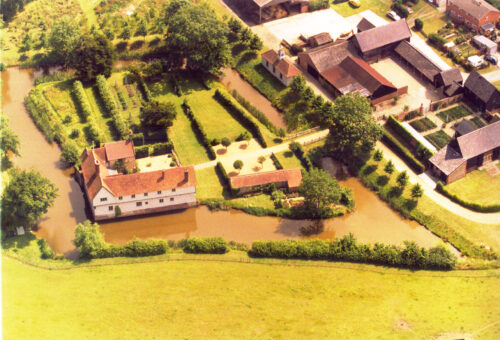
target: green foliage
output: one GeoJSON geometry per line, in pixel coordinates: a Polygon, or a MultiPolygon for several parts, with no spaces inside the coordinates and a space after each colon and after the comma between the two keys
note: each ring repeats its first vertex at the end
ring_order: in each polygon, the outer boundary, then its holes
{"type": "Polygon", "coordinates": [[[435,247],[428,250],[419,247],[413,242],[405,242],[403,247],[385,245],[378,243],[372,246],[368,245],[358,244],[353,235],[349,234],[340,239],[335,239],[334,241],[320,240],[308,240],[258,241],[254,241],[248,255],[256,257],[265,257],[289,259],[323,260],[336,261],[342,261],[366,263],[416,269],[429,269],[450,270],[454,268],[456,263],[456,257],[445,248],[441,246],[435,247]]]}
{"type": "Polygon", "coordinates": [[[149,156],[150,154],[150,147],[149,145],[146,145],[142,146],[134,147],[135,153],[136,158],[144,158],[149,156]]]}
{"type": "Polygon", "coordinates": [[[277,170],[279,170],[283,169],[283,166],[278,159],[274,153],[273,152],[270,156],[270,157],[274,164],[277,170]]]}
{"type": "Polygon", "coordinates": [[[173,144],[170,142],[166,142],[162,143],[157,143],[153,145],[151,155],[154,156],[161,155],[169,153],[173,150],[173,144]]]}
{"type": "Polygon", "coordinates": [[[233,167],[236,169],[241,170],[244,164],[243,161],[239,160],[237,160],[233,163],[233,167]]]}
{"type": "Polygon", "coordinates": [[[229,251],[228,244],[223,238],[219,237],[214,237],[204,238],[194,237],[186,240],[184,248],[183,247],[184,252],[189,253],[217,254],[223,254],[229,251]]]}
{"type": "Polygon", "coordinates": [[[135,146],[140,146],[144,145],[144,134],[142,133],[138,133],[133,135],[133,142],[135,146]]]}
{"type": "Polygon", "coordinates": [[[306,208],[311,215],[316,218],[320,218],[326,216],[331,204],[339,204],[341,197],[341,191],[340,187],[335,179],[331,177],[328,173],[320,169],[311,169],[310,171],[303,174],[302,182],[299,187],[299,194],[304,197],[304,203],[306,208]]]}
{"type": "Polygon", "coordinates": [[[300,143],[294,141],[289,144],[290,149],[296,156],[299,159],[306,170],[309,171],[313,168],[313,165],[311,161],[308,156],[307,156],[303,147],[300,143]]]}
{"type": "Polygon", "coordinates": [[[221,139],[221,143],[226,149],[231,143],[231,142],[229,138],[225,137],[221,139]]]}
{"type": "Polygon", "coordinates": [[[426,117],[424,117],[424,118],[413,121],[410,124],[413,128],[419,132],[423,132],[437,127],[437,126],[433,121],[426,117]]]}
{"type": "Polygon", "coordinates": [[[104,141],[102,134],[97,126],[97,125],[94,120],[90,119],[89,122],[88,126],[86,130],[87,137],[90,143],[92,143],[96,146],[100,146],[104,141]]]}
{"type": "Polygon", "coordinates": [[[8,23],[18,12],[23,11],[24,7],[24,5],[32,1],[33,0],[2,0],[1,3],[0,9],[0,13],[4,22],[8,23]]]}
{"type": "Polygon", "coordinates": [[[102,34],[97,34],[93,35],[83,35],[75,47],[73,53],[74,54],[72,67],[76,69],[76,75],[83,81],[88,83],[94,81],[98,75],[103,75],[107,78],[111,75],[111,71],[116,60],[116,55],[112,43],[102,34]]]}
{"type": "Polygon", "coordinates": [[[385,172],[390,175],[394,172],[395,168],[395,167],[392,161],[390,160],[389,160],[384,168],[384,172],[385,172]]]}
{"type": "Polygon", "coordinates": [[[52,206],[57,195],[57,188],[51,181],[44,177],[38,172],[32,170],[28,171],[13,168],[9,173],[10,177],[8,183],[3,190],[1,206],[2,206],[2,230],[22,226],[29,228],[33,227],[42,216],[52,206]]]}
{"type": "Polygon", "coordinates": [[[250,113],[273,133],[282,137],[279,130],[263,113],[256,108],[248,101],[235,90],[232,90],[231,93],[234,98],[250,113]]]}
{"type": "Polygon", "coordinates": [[[211,146],[207,135],[202,125],[194,115],[191,108],[186,99],[182,105],[183,111],[192,123],[193,130],[205,148],[210,159],[213,160],[217,157],[211,146]]]}
{"type": "Polygon", "coordinates": [[[121,90],[121,89],[116,86],[115,85],[115,90],[117,94],[123,110],[127,110],[128,108],[128,106],[125,97],[124,93],[121,90]]]}
{"type": "Polygon", "coordinates": [[[38,245],[40,249],[42,259],[50,259],[54,258],[54,253],[47,242],[46,239],[42,238],[37,240],[38,245]]]}
{"type": "Polygon", "coordinates": [[[214,97],[217,100],[224,106],[228,109],[228,112],[246,128],[251,131],[252,135],[258,140],[262,147],[266,148],[267,144],[258,125],[254,121],[251,117],[246,114],[240,107],[236,106],[230,98],[226,95],[217,89],[215,92],[214,97]]]}
{"type": "Polygon", "coordinates": [[[8,125],[8,118],[4,115],[0,113],[0,145],[1,157],[2,161],[6,161],[8,158],[10,152],[15,155],[20,156],[19,152],[20,142],[19,137],[12,131],[8,125]]]}
{"type": "Polygon", "coordinates": [[[465,207],[471,210],[481,212],[500,212],[500,204],[485,205],[468,201],[455,194],[448,191],[446,187],[441,182],[437,182],[436,190],[456,203],[465,207]]]}
{"type": "Polygon", "coordinates": [[[83,121],[87,121],[91,115],[92,110],[90,104],[86,95],[82,84],[80,81],[77,80],[73,82],[73,86],[72,93],[74,97],[76,100],[77,106],[78,108],[83,121]]]}
{"type": "Polygon", "coordinates": [[[144,79],[145,78],[139,77],[138,80],[138,86],[146,102],[151,102],[153,97],[144,79]]]}
{"type": "Polygon", "coordinates": [[[120,139],[125,139],[128,137],[128,127],[119,112],[112,94],[107,82],[103,75],[98,75],[96,78],[96,84],[99,94],[106,109],[112,117],[112,122],[117,133],[120,139]]]}
{"type": "Polygon", "coordinates": [[[60,62],[66,66],[72,66],[73,58],[75,56],[74,52],[82,36],[80,28],[77,22],[72,18],[65,16],[60,19],[53,24],[51,30],[48,40],[49,47],[51,52],[60,62]]]}
{"type": "Polygon", "coordinates": [[[432,156],[432,152],[424,145],[420,141],[413,137],[409,131],[397,120],[393,116],[389,116],[386,124],[389,127],[401,138],[409,145],[417,145],[415,150],[418,158],[421,162],[425,162],[432,156]]]}
{"type": "Polygon", "coordinates": [[[407,184],[409,179],[409,177],[406,171],[403,171],[399,173],[396,179],[396,181],[398,185],[400,188],[404,188],[407,184]]]}
{"type": "Polygon", "coordinates": [[[432,44],[441,49],[446,42],[446,39],[435,33],[432,33],[428,35],[428,41],[432,44]]]}
{"type": "Polygon", "coordinates": [[[80,153],[77,146],[76,145],[73,141],[67,141],[61,145],[61,161],[69,165],[74,165],[78,163],[80,159],[80,153]]]}
{"type": "Polygon", "coordinates": [[[409,14],[408,10],[401,4],[401,1],[396,1],[391,5],[391,9],[395,11],[401,18],[407,18],[409,14]]]}
{"type": "Polygon", "coordinates": [[[164,129],[172,125],[175,118],[177,114],[175,105],[171,102],[150,101],[145,103],[141,109],[140,114],[141,123],[144,127],[149,128],[164,129]]]}
{"type": "Polygon", "coordinates": [[[290,91],[297,96],[301,96],[304,92],[306,87],[307,86],[306,81],[303,75],[297,75],[299,76],[295,76],[289,86],[290,91]]]}
{"type": "Polygon", "coordinates": [[[448,144],[453,139],[449,136],[448,136],[444,130],[441,130],[434,132],[425,136],[426,139],[439,150],[448,144]]]}
{"type": "Polygon", "coordinates": [[[423,29],[424,23],[421,19],[417,18],[414,23],[415,25],[415,30],[420,31],[423,29]]]}
{"type": "Polygon", "coordinates": [[[373,155],[373,159],[378,162],[382,160],[383,159],[383,155],[382,151],[377,149],[374,153],[373,155]]]}
{"type": "Polygon", "coordinates": [[[322,9],[329,8],[329,0],[311,0],[309,4],[309,11],[314,11],[322,9]]]}
{"type": "Polygon", "coordinates": [[[423,196],[423,190],[420,184],[418,183],[414,185],[411,190],[411,194],[412,198],[417,199],[418,199],[423,196]]]}
{"type": "Polygon", "coordinates": [[[96,223],[92,223],[88,220],[83,223],[79,223],[75,229],[75,236],[74,243],[80,253],[80,257],[85,258],[95,258],[99,257],[100,252],[106,247],[106,243],[103,235],[100,231],[99,225],[96,223]]]}

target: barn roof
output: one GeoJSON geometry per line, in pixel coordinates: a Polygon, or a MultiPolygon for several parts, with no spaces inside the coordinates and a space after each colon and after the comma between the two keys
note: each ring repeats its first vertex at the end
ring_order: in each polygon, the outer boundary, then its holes
{"type": "Polygon", "coordinates": [[[402,19],[382,26],[376,27],[360,33],[355,34],[354,38],[357,42],[362,53],[365,53],[387,45],[409,39],[411,37],[411,33],[406,21],[407,20],[402,19]]]}
{"type": "Polygon", "coordinates": [[[488,103],[494,96],[499,96],[500,94],[496,87],[485,78],[481,75],[474,69],[469,75],[465,82],[464,87],[468,89],[471,92],[484,103],[488,103]]]}
{"type": "Polygon", "coordinates": [[[315,48],[309,50],[305,52],[299,53],[299,59],[305,58],[308,64],[312,66],[320,73],[324,72],[334,66],[338,65],[348,56],[352,55],[356,55],[355,47],[353,45],[350,41],[344,41],[340,43],[333,43],[325,45],[315,48]]]}
{"type": "Polygon", "coordinates": [[[406,41],[403,41],[398,44],[394,50],[398,55],[411,65],[427,79],[431,82],[434,82],[437,75],[441,73],[442,70],[435,64],[424,54],[410,43],[406,41]]]}

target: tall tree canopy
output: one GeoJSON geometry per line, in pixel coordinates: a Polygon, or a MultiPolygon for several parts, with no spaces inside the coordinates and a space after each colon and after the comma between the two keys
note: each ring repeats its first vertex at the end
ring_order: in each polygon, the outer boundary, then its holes
{"type": "Polygon", "coordinates": [[[19,156],[19,148],[20,144],[19,137],[12,131],[8,125],[8,120],[6,116],[0,114],[0,142],[1,158],[4,162],[8,160],[9,153],[19,156]]]}
{"type": "Polygon", "coordinates": [[[174,104],[170,102],[165,103],[156,101],[150,101],[152,102],[145,103],[143,107],[141,108],[140,117],[142,125],[146,127],[159,128],[165,128],[171,126],[177,114],[176,109],[174,104]]]}
{"type": "Polygon", "coordinates": [[[327,211],[330,205],[335,203],[339,203],[341,198],[341,189],[336,180],[323,170],[313,168],[310,172],[306,172],[303,176],[303,180],[299,187],[299,194],[304,197],[304,203],[312,217],[321,217],[328,216],[327,211]]]}
{"type": "Polygon", "coordinates": [[[57,195],[57,187],[49,180],[36,171],[30,171],[15,169],[10,170],[10,177],[8,185],[6,186],[2,195],[2,229],[6,230],[13,227],[22,226],[29,228],[33,227],[40,218],[47,212],[48,208],[52,206],[57,195]]]}
{"type": "MultiPolygon", "coordinates": [[[[228,63],[230,59],[230,52],[228,42],[226,37],[229,30],[226,24],[218,20],[215,14],[206,7],[183,4],[174,14],[167,18],[168,27],[167,46],[171,58],[175,58],[177,63],[185,58],[187,61],[187,68],[191,70],[206,73],[217,73],[219,69],[228,63]]],[[[178,1],[178,3],[184,3],[185,1],[178,1]]]]}
{"type": "Polygon", "coordinates": [[[94,81],[97,75],[101,74],[108,78],[111,74],[111,70],[116,60],[116,56],[112,44],[108,38],[102,34],[97,33],[94,35],[86,35],[81,38],[75,47],[73,52],[74,56],[74,61],[72,66],[76,69],[77,76],[85,82],[94,81]]]}
{"type": "Polygon", "coordinates": [[[66,66],[71,66],[73,54],[74,51],[81,38],[81,31],[75,19],[65,16],[54,23],[50,33],[48,42],[52,54],[62,63],[66,66]]]}
{"type": "Polygon", "coordinates": [[[366,152],[372,149],[377,141],[382,137],[382,130],[372,115],[372,110],[368,99],[356,93],[338,97],[334,103],[333,109],[328,115],[324,117],[326,125],[330,128],[329,147],[335,151],[351,153],[359,150],[366,152]]]}

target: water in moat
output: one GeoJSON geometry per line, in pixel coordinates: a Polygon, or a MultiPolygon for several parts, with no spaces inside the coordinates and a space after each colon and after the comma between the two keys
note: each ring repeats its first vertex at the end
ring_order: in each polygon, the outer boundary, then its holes
{"type": "MultiPolygon", "coordinates": [[[[64,168],[59,161],[60,151],[56,144],[49,144],[34,124],[23,105],[24,99],[33,85],[33,81],[38,71],[11,67],[2,73],[2,111],[9,117],[11,129],[20,136],[21,144],[21,156],[14,159],[15,166],[25,169],[32,168],[38,170],[58,187],[58,196],[55,203],[40,222],[36,232],[37,236],[45,238],[56,252],[71,257],[78,256],[72,241],[76,224],[86,219],[84,197],[78,185],[71,176],[72,171],[64,168]]],[[[249,244],[255,240],[299,239],[304,237],[300,232],[300,228],[312,224],[307,220],[292,220],[273,217],[257,217],[233,210],[212,212],[203,206],[178,212],[135,218],[126,219],[100,224],[108,242],[123,243],[136,237],[147,238],[181,239],[191,236],[221,236],[226,239],[249,244]]],[[[393,211],[372,192],[366,188],[355,178],[349,178],[340,182],[353,190],[356,203],[356,208],[354,212],[346,216],[326,220],[324,231],[315,237],[330,239],[352,232],[361,242],[382,242],[390,244],[400,244],[405,240],[412,240],[423,246],[432,246],[441,240],[419,224],[404,219],[393,211]]]]}

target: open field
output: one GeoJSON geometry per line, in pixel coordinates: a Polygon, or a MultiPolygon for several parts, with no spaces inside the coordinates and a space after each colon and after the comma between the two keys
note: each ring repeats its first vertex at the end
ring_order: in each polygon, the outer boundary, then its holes
{"type": "Polygon", "coordinates": [[[468,201],[478,203],[485,205],[500,204],[500,176],[492,176],[483,170],[476,170],[467,174],[466,177],[447,185],[446,188],[451,192],[468,201]]]}
{"type": "MultiPolygon", "coordinates": [[[[500,312],[500,306],[491,302],[500,300],[499,277],[453,277],[454,273],[411,272],[403,270],[384,270],[380,273],[361,270],[373,268],[369,266],[355,266],[355,270],[338,263],[339,268],[269,265],[196,261],[146,263],[55,271],[49,271],[27,266],[4,256],[2,260],[3,290],[3,315],[3,334],[6,339],[17,338],[136,338],[319,338],[327,337],[341,338],[431,338],[443,332],[471,333],[496,321],[500,312]],[[443,277],[431,277],[438,274],[443,277]]],[[[489,334],[494,339],[500,329],[498,325],[476,336],[489,334]]],[[[223,256],[226,260],[238,255],[236,252],[223,256]]],[[[306,264],[322,264],[323,262],[299,262],[306,264]]]]}

